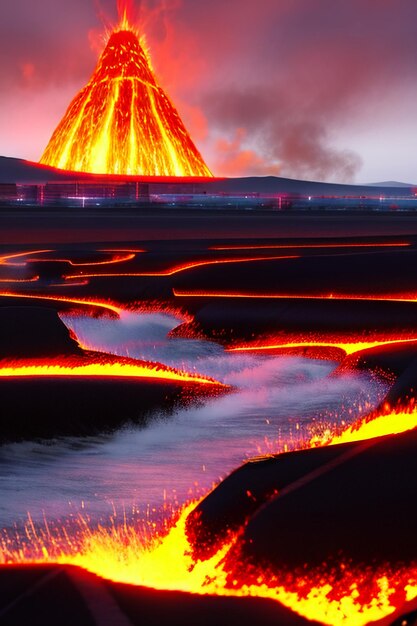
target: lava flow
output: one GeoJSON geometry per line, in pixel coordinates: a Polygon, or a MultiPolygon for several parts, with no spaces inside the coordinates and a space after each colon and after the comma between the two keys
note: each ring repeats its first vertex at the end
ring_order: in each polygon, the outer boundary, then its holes
{"type": "Polygon", "coordinates": [[[214,557],[205,561],[194,561],[186,532],[186,520],[195,503],[181,510],[178,521],[173,521],[170,530],[152,536],[152,523],[144,530],[141,524],[116,524],[114,519],[111,526],[91,529],[85,520],[79,519],[79,533],[70,537],[65,528],[53,530],[47,524],[44,529],[36,528],[30,519],[27,525],[25,538],[20,538],[20,546],[15,548],[15,540],[10,534],[0,542],[0,563],[8,564],[29,563],[56,563],[80,566],[89,571],[112,581],[164,590],[178,590],[191,593],[241,597],[252,596],[267,598],[277,601],[301,615],[328,625],[361,626],[390,614],[417,595],[417,567],[403,567],[393,570],[388,566],[375,572],[355,570],[346,565],[340,568],[340,572],[305,572],[294,575],[258,571],[256,584],[246,582],[241,576],[229,583],[234,574],[224,570],[224,557],[238,540],[238,533],[220,547],[214,557]]]}
{"type": "MultiPolygon", "coordinates": [[[[30,517],[24,534],[4,534],[0,544],[0,564],[31,563],[59,563],[79,566],[110,580],[166,590],[180,590],[193,593],[229,596],[257,596],[277,601],[306,617],[328,625],[361,626],[391,614],[405,603],[417,597],[417,565],[392,567],[388,564],[375,570],[371,568],[359,568],[343,563],[335,570],[327,571],[325,566],[319,571],[305,571],[296,573],[257,571],[255,584],[252,570],[247,581],[244,574],[225,570],[225,555],[239,540],[239,531],[220,546],[215,556],[205,561],[194,561],[186,529],[187,518],[196,503],[184,507],[160,532],[155,531],[155,524],[148,521],[126,523],[125,517],[118,523],[116,514],[110,525],[91,528],[86,520],[80,518],[77,531],[70,532],[64,527],[53,528],[45,522],[45,527],[36,527],[30,517]]],[[[376,435],[387,435],[397,431],[398,413],[385,414],[376,435]]],[[[362,421],[356,429],[355,440],[368,438],[369,422],[362,421]]],[[[417,410],[413,407],[408,413],[410,419],[407,428],[417,427],[417,410]]],[[[239,565],[239,572],[247,571],[239,565]]]]}
{"type": "Polygon", "coordinates": [[[127,358],[89,359],[71,357],[54,362],[51,358],[47,361],[38,361],[34,360],[28,361],[2,362],[0,368],[0,378],[45,377],[66,377],[70,376],[87,377],[134,378],[146,378],[158,380],[181,382],[190,382],[227,388],[227,386],[210,378],[170,368],[159,363],[147,362],[142,362],[127,358]]]}
{"type": "Polygon", "coordinates": [[[56,295],[52,296],[37,294],[32,294],[13,292],[6,291],[8,292],[0,292],[0,297],[25,299],[43,301],[48,301],[66,304],[73,304],[73,305],[91,308],[96,308],[107,313],[107,314],[118,317],[124,312],[124,309],[113,304],[102,301],[67,297],[56,295]]]}
{"type": "Polygon", "coordinates": [[[296,244],[292,243],[288,244],[243,245],[229,246],[212,246],[208,249],[215,251],[228,251],[259,250],[292,249],[334,249],[367,248],[386,248],[409,247],[411,244],[407,242],[361,242],[357,243],[323,243],[313,244],[309,243],[305,244],[296,244]]]}
{"type": "Polygon", "coordinates": [[[261,353],[269,354],[267,353],[289,350],[302,350],[312,348],[336,348],[344,351],[346,355],[350,355],[360,351],[382,346],[417,343],[417,337],[413,337],[405,338],[397,337],[388,339],[360,340],[361,341],[353,340],[349,341],[342,339],[333,341],[321,340],[300,341],[294,340],[289,342],[281,343],[278,341],[271,340],[266,343],[250,343],[242,345],[229,347],[226,352],[261,353]]]}
{"type": "Polygon", "coordinates": [[[318,436],[314,436],[309,443],[311,447],[326,445],[335,445],[345,443],[362,441],[372,439],[383,436],[398,434],[417,428],[417,408],[412,404],[406,409],[398,409],[393,411],[389,406],[386,406],[384,411],[377,415],[373,414],[363,417],[357,422],[349,426],[339,433],[335,433],[330,430],[327,430],[318,436]]]}
{"type": "Polygon", "coordinates": [[[147,51],[134,28],[130,25],[125,15],[112,33],[89,82],[75,97],[53,135],[40,161],[43,164],[67,170],[104,174],[155,176],[212,177],[211,173],[193,142],[178,113],[156,80],[147,51]]]}
{"type": "MultiPolygon", "coordinates": [[[[250,263],[260,261],[266,261],[290,259],[300,258],[297,256],[274,256],[270,257],[244,257],[217,259],[207,259],[199,261],[193,261],[162,270],[151,272],[117,273],[82,273],[83,278],[94,278],[98,277],[102,278],[117,277],[161,277],[170,276],[196,268],[214,265],[241,263],[250,263]]],[[[80,277],[76,274],[65,275],[65,280],[71,280],[80,277]]]]}
{"type": "Polygon", "coordinates": [[[209,291],[190,291],[173,289],[173,293],[175,297],[193,298],[244,299],[252,300],[256,299],[265,300],[315,300],[324,301],[328,300],[339,301],[387,302],[410,303],[417,303],[417,296],[415,293],[402,295],[384,294],[367,295],[357,294],[335,293],[323,294],[297,294],[285,293],[287,294],[268,293],[209,291]]]}

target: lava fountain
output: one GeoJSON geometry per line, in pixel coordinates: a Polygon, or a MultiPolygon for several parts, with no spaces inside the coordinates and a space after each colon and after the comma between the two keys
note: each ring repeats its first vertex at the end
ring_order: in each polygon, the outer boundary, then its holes
{"type": "Polygon", "coordinates": [[[212,177],[211,173],[193,142],[177,111],[157,81],[143,40],[129,22],[126,13],[112,32],[95,70],[87,85],[76,95],[52,136],[39,163],[62,169],[100,174],[191,177],[212,177]]]}

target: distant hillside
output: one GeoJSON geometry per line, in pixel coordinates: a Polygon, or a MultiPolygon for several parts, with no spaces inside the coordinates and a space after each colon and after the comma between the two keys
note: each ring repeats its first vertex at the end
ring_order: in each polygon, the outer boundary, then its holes
{"type": "Polygon", "coordinates": [[[185,184],[192,183],[194,193],[223,193],[228,195],[261,194],[271,195],[282,194],[321,197],[359,197],[363,196],[374,197],[381,195],[385,197],[407,197],[414,196],[414,186],[393,182],[365,185],[351,185],[306,181],[274,177],[255,177],[212,179],[192,178],[184,179],[174,178],[152,177],[107,176],[63,171],[20,159],[5,157],[0,157],[0,184],[45,184],[49,182],[85,181],[98,182],[138,182],[162,185],[169,183],[170,188],[175,184],[185,184]]]}
{"type": "Polygon", "coordinates": [[[382,182],[374,183],[369,184],[369,186],[376,187],[382,187],[401,188],[408,188],[412,187],[417,188],[417,184],[413,184],[400,182],[396,181],[386,181],[382,182]]]}
{"type": "Polygon", "coordinates": [[[319,196],[355,197],[368,196],[373,197],[381,195],[385,197],[390,196],[395,197],[399,196],[406,197],[413,195],[413,190],[411,186],[398,187],[394,186],[352,185],[305,181],[273,177],[250,177],[246,178],[232,178],[214,181],[210,184],[210,188],[218,192],[230,193],[234,192],[242,194],[243,193],[284,194],[321,197],[319,196]]]}

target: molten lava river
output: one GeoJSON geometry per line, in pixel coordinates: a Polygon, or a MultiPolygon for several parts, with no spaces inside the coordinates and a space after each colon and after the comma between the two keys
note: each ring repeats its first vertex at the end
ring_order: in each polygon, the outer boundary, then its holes
{"type": "Polygon", "coordinates": [[[249,457],[331,441],[332,433],[341,431],[375,407],[387,391],[387,385],[365,373],[330,375],[337,366],[337,362],[254,353],[228,352],[216,343],[191,339],[168,338],[168,333],[180,322],[171,314],[124,313],[117,319],[60,314],[83,347],[120,355],[151,360],[210,377],[232,386],[232,392],[175,410],[172,415],[154,415],[145,427],[126,426],[113,434],[80,439],[62,438],[45,443],[29,442],[3,445],[1,450],[0,563],[51,562],[75,564],[112,580],[157,588],[226,595],[254,595],[276,599],[302,615],[327,624],[362,625],[392,612],[400,588],[402,601],[417,596],[417,572],[405,571],[352,572],[347,565],[344,578],[336,580],[304,571],[302,575],[278,578],[260,571],[257,586],[240,580],[228,585],[221,560],[238,537],[230,537],[211,560],[193,562],[185,531],[186,517],[197,501],[225,476],[249,457]]]}

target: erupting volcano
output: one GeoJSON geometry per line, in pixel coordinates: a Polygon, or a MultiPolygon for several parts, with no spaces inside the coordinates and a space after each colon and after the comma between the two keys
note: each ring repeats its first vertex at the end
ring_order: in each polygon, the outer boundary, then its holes
{"type": "Polygon", "coordinates": [[[177,111],[155,78],[149,58],[133,28],[125,18],[113,32],[89,82],[75,97],[53,135],[41,159],[42,164],[68,170],[104,174],[158,176],[189,176],[208,177],[212,175],[186,129],[177,111]]]}

